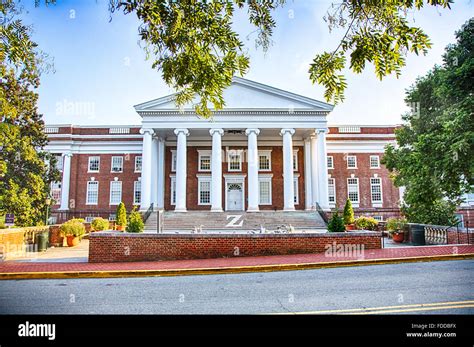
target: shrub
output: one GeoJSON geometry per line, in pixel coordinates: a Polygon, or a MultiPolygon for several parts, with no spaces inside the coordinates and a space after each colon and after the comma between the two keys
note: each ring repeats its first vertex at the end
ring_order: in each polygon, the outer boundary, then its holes
{"type": "Polygon", "coordinates": [[[85,228],[84,224],[79,220],[81,219],[72,219],[60,225],[60,230],[65,236],[69,236],[80,237],[85,234],[85,228]]]}
{"type": "Polygon", "coordinates": [[[97,218],[96,218],[92,221],[91,226],[94,231],[100,231],[109,229],[109,221],[103,218],[99,217],[97,218]]]}
{"type": "Polygon", "coordinates": [[[386,229],[389,231],[391,231],[404,230],[406,226],[407,222],[408,221],[404,218],[389,218],[387,221],[386,225],[386,229]]]}
{"type": "Polygon", "coordinates": [[[345,227],[344,223],[343,218],[339,216],[339,212],[337,211],[336,211],[331,218],[328,224],[328,231],[331,232],[343,232],[345,231],[345,227]]]}
{"type": "Polygon", "coordinates": [[[139,212],[135,210],[135,207],[130,214],[128,222],[126,229],[127,232],[134,233],[139,233],[143,232],[144,228],[144,223],[141,216],[139,212]]]}
{"type": "Polygon", "coordinates": [[[116,225],[123,226],[125,226],[127,223],[127,214],[124,203],[122,201],[118,206],[116,212],[116,225]]]}
{"type": "Polygon", "coordinates": [[[356,228],[360,230],[376,230],[378,224],[377,220],[371,217],[364,217],[362,216],[358,218],[355,221],[356,228]]]}
{"type": "Polygon", "coordinates": [[[354,222],[354,213],[352,205],[350,200],[348,199],[347,198],[343,213],[344,224],[346,225],[353,224],[354,222]]]}

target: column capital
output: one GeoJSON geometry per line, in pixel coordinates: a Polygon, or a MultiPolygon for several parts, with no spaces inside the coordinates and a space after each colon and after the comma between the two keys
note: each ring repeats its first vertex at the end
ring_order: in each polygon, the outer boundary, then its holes
{"type": "Polygon", "coordinates": [[[181,133],[182,133],[186,136],[190,135],[189,134],[189,130],[185,128],[178,128],[174,130],[174,134],[177,136],[181,133]]]}
{"type": "Polygon", "coordinates": [[[287,133],[288,133],[292,136],[293,134],[294,136],[295,130],[291,128],[283,128],[285,129],[281,129],[280,134],[280,136],[282,136],[286,134],[287,133]]]}
{"type": "Polygon", "coordinates": [[[324,133],[324,134],[328,133],[328,130],[330,129],[326,128],[317,128],[316,130],[315,128],[315,133],[318,135],[324,133]]]}
{"type": "Polygon", "coordinates": [[[256,136],[257,134],[257,137],[260,133],[260,129],[254,128],[248,128],[250,129],[246,129],[245,133],[247,136],[251,134],[251,133],[255,133],[256,136]]]}
{"type": "Polygon", "coordinates": [[[224,134],[224,130],[219,128],[213,128],[209,130],[210,135],[213,136],[215,134],[217,134],[221,136],[224,134]]]}
{"type": "Polygon", "coordinates": [[[66,152],[62,154],[62,156],[67,157],[72,157],[73,156],[72,152],[66,152]]]}
{"type": "Polygon", "coordinates": [[[140,134],[142,134],[143,135],[149,133],[147,134],[154,135],[154,130],[150,128],[141,128],[140,130],[140,134]]]}

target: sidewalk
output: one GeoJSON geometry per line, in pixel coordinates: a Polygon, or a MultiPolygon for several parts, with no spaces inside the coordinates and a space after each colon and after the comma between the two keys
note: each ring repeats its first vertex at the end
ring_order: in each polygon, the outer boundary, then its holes
{"type": "Polygon", "coordinates": [[[315,254],[251,257],[166,261],[115,263],[53,262],[33,262],[7,261],[0,264],[0,279],[28,279],[51,278],[87,278],[120,277],[163,276],[192,275],[255,272],[294,270],[349,266],[356,266],[407,262],[447,260],[474,259],[474,245],[450,245],[448,246],[424,246],[367,250],[363,253],[363,257],[356,256],[327,256],[323,253],[315,254]]]}

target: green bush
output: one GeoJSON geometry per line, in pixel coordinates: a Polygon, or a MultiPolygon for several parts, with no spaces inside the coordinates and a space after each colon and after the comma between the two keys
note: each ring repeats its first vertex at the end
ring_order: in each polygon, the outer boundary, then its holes
{"type": "Polygon", "coordinates": [[[343,219],[340,215],[339,217],[339,213],[340,212],[336,211],[331,218],[328,224],[328,231],[331,232],[343,232],[345,231],[345,227],[343,219]]]}
{"type": "Polygon", "coordinates": [[[71,236],[80,237],[85,234],[85,228],[84,224],[79,220],[81,219],[72,219],[60,225],[60,231],[66,236],[71,236]]]}
{"type": "Polygon", "coordinates": [[[109,229],[109,221],[103,218],[99,217],[97,218],[96,218],[92,221],[91,226],[94,231],[100,231],[109,229]]]}
{"type": "Polygon", "coordinates": [[[346,225],[353,224],[354,222],[354,213],[352,205],[350,200],[348,199],[347,198],[345,205],[343,213],[344,224],[346,225]]]}
{"type": "Polygon", "coordinates": [[[362,216],[358,218],[355,221],[356,228],[360,230],[375,230],[377,229],[378,221],[371,217],[364,217],[362,216]]]}
{"type": "Polygon", "coordinates": [[[386,229],[389,231],[391,231],[404,230],[406,226],[407,222],[408,221],[404,218],[389,218],[387,221],[386,225],[386,229]]]}
{"type": "Polygon", "coordinates": [[[127,214],[125,206],[123,202],[121,202],[118,206],[116,212],[116,225],[123,226],[125,226],[127,223],[127,214]]]}
{"type": "Polygon", "coordinates": [[[134,209],[131,211],[126,229],[127,232],[134,233],[139,233],[143,232],[144,228],[144,223],[141,216],[139,212],[134,209]]]}

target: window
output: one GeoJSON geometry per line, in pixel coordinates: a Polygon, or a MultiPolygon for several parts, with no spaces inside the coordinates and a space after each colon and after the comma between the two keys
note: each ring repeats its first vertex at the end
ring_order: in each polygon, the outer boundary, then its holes
{"type": "Polygon", "coordinates": [[[93,156],[88,158],[88,172],[99,172],[100,166],[100,157],[98,156],[93,156]]]}
{"type": "Polygon", "coordinates": [[[139,205],[141,202],[141,181],[135,181],[134,184],[134,200],[133,204],[135,205],[139,205]]]}
{"type": "Polygon", "coordinates": [[[175,205],[176,203],[176,179],[175,177],[171,177],[170,195],[171,199],[170,203],[171,205],[175,205]]]}
{"type": "Polygon", "coordinates": [[[353,203],[359,203],[359,183],[358,178],[348,178],[347,183],[348,181],[348,196],[349,200],[353,203]]]}
{"type": "Polygon", "coordinates": [[[327,156],[327,165],[328,169],[334,169],[334,161],[333,156],[327,156]]]}
{"type": "Polygon", "coordinates": [[[201,205],[209,205],[211,202],[211,183],[210,178],[199,178],[198,193],[199,199],[198,204],[201,205]]]}
{"type": "Polygon", "coordinates": [[[299,190],[298,177],[295,177],[294,180],[294,204],[299,204],[299,190]]]}
{"type": "Polygon", "coordinates": [[[177,151],[173,150],[171,152],[172,155],[171,160],[171,170],[172,172],[176,172],[176,168],[177,158],[176,152],[177,151]]]}
{"type": "Polygon", "coordinates": [[[293,153],[293,169],[294,171],[298,171],[298,152],[296,149],[293,153]]]}
{"type": "Polygon", "coordinates": [[[208,152],[210,151],[199,151],[199,171],[211,171],[211,154],[208,152]]]}
{"type": "Polygon", "coordinates": [[[271,171],[271,151],[259,151],[259,170],[262,171],[271,171]]]}
{"type": "Polygon", "coordinates": [[[329,204],[334,205],[335,205],[336,201],[336,196],[335,183],[335,179],[333,178],[328,178],[328,196],[329,204]]]}
{"type": "Polygon", "coordinates": [[[97,217],[91,216],[86,216],[84,220],[86,223],[92,223],[92,221],[97,217]]]}
{"type": "Polygon", "coordinates": [[[357,160],[356,156],[348,156],[347,159],[347,168],[357,168],[357,160]]]}
{"type": "Polygon", "coordinates": [[[98,194],[99,182],[97,181],[90,181],[88,182],[87,183],[86,204],[89,205],[97,205],[98,203],[98,194]]]}
{"type": "Polygon", "coordinates": [[[371,169],[375,168],[380,168],[380,163],[379,156],[377,155],[375,156],[370,156],[370,167],[371,169]]]}
{"type": "Polygon", "coordinates": [[[141,172],[142,170],[142,156],[136,156],[135,159],[135,167],[134,171],[137,172],[141,172]]]}
{"type": "Polygon", "coordinates": [[[63,156],[61,155],[57,155],[55,156],[56,160],[56,169],[60,172],[64,171],[63,170],[63,156]]]}
{"type": "Polygon", "coordinates": [[[271,205],[272,203],[272,193],[271,178],[260,178],[259,181],[259,205],[271,205]]]}
{"type": "Polygon", "coordinates": [[[108,220],[111,221],[115,221],[116,219],[116,213],[112,213],[110,214],[109,215],[108,220]]]}
{"type": "Polygon", "coordinates": [[[383,216],[377,215],[372,217],[377,221],[380,222],[384,221],[383,220],[383,216]]]}
{"type": "Polygon", "coordinates": [[[110,184],[110,205],[118,205],[122,200],[122,182],[120,181],[111,181],[110,184]]]}
{"type": "Polygon", "coordinates": [[[230,152],[228,156],[228,171],[241,171],[242,169],[242,157],[240,152],[230,152]]]}
{"type": "Polygon", "coordinates": [[[54,201],[55,204],[59,203],[61,198],[61,182],[52,182],[51,185],[51,196],[54,201]]]}
{"type": "Polygon", "coordinates": [[[370,178],[371,195],[372,203],[376,203],[381,204],[382,202],[382,191],[381,178],[370,178]]]}
{"type": "Polygon", "coordinates": [[[123,170],[123,157],[121,156],[114,156],[112,157],[111,172],[122,172],[123,170]]]}

